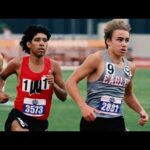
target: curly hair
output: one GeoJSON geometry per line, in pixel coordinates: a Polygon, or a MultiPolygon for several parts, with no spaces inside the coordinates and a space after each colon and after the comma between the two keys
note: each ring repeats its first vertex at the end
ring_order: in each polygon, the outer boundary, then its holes
{"type": "Polygon", "coordinates": [[[24,34],[20,42],[20,46],[21,46],[24,52],[30,54],[30,50],[27,46],[27,42],[31,42],[34,37],[37,33],[42,33],[46,35],[48,40],[50,39],[51,35],[46,27],[39,25],[31,25],[27,27],[26,30],[22,33],[24,34]]]}

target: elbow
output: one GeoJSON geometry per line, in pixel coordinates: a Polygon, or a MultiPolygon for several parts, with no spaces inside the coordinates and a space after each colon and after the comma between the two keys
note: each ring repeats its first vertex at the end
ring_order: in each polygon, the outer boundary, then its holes
{"type": "Polygon", "coordinates": [[[60,98],[61,101],[63,102],[67,100],[67,95],[68,95],[66,91],[65,94],[61,97],[60,98]]]}
{"type": "Polygon", "coordinates": [[[63,102],[67,100],[68,93],[66,92],[68,91],[64,91],[61,95],[57,95],[59,99],[63,102]]]}
{"type": "Polygon", "coordinates": [[[70,95],[74,94],[75,91],[77,87],[77,83],[78,83],[76,80],[72,79],[68,79],[66,82],[66,89],[69,95],[72,96],[70,95]]]}
{"type": "Polygon", "coordinates": [[[66,82],[66,89],[68,90],[70,85],[70,81],[68,79],[66,82]]]}
{"type": "Polygon", "coordinates": [[[66,98],[61,99],[62,102],[64,102],[68,99],[66,98]]]}
{"type": "Polygon", "coordinates": [[[70,90],[74,85],[74,81],[72,79],[68,79],[66,82],[66,88],[69,93],[70,91],[70,90]]]}

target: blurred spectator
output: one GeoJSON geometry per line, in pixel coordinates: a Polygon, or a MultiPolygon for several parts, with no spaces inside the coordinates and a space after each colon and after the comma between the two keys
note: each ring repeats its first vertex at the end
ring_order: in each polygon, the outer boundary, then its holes
{"type": "Polygon", "coordinates": [[[3,34],[5,39],[10,39],[11,38],[12,32],[13,31],[9,30],[11,29],[6,26],[4,26],[2,30],[3,30],[3,34]]]}

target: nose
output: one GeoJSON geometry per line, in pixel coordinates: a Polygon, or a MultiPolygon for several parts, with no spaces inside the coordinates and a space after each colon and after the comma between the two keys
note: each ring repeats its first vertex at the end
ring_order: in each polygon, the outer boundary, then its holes
{"type": "Polygon", "coordinates": [[[46,43],[42,40],[40,40],[39,44],[42,45],[44,45],[46,43]]]}
{"type": "Polygon", "coordinates": [[[128,46],[128,41],[127,43],[124,39],[121,44],[123,46],[128,46]]]}

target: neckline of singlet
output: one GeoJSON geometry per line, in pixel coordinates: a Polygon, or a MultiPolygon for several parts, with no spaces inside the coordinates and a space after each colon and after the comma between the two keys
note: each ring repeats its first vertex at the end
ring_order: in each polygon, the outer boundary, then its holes
{"type": "Polygon", "coordinates": [[[36,72],[32,71],[29,65],[29,60],[30,60],[28,56],[27,59],[27,66],[30,72],[38,75],[39,74],[40,75],[41,73],[42,75],[45,70],[45,66],[46,68],[45,63],[45,57],[44,60],[44,66],[41,72],[36,72]]]}
{"type": "Polygon", "coordinates": [[[116,67],[120,69],[124,69],[124,68],[126,65],[125,59],[123,57],[122,60],[124,65],[122,66],[124,67],[118,67],[117,64],[114,63],[111,58],[108,52],[108,49],[105,53],[108,58],[115,66],[116,67]]]}

